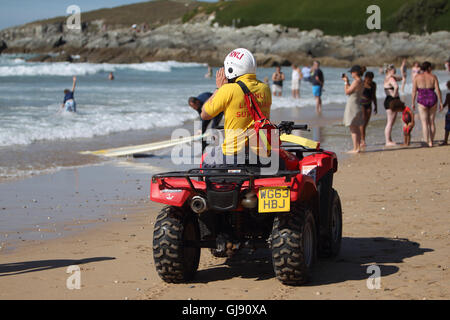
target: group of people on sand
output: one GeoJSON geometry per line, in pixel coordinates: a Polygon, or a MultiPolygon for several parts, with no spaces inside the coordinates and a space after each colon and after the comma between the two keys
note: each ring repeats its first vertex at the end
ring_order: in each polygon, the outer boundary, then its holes
{"type": "MultiPolygon", "coordinates": [[[[432,148],[436,130],[435,125],[435,117],[437,109],[441,112],[449,103],[449,93],[444,103],[443,102],[438,79],[432,72],[432,66],[430,62],[426,61],[420,64],[415,62],[412,68],[412,84],[411,103],[409,108],[401,99],[399,92],[400,88],[398,82],[401,81],[403,90],[406,82],[406,60],[403,60],[400,70],[402,75],[397,75],[395,66],[391,64],[386,66],[383,72],[385,76],[383,84],[385,95],[384,105],[387,119],[385,130],[385,147],[391,147],[396,145],[391,136],[393,126],[399,112],[402,113],[404,140],[404,145],[409,145],[411,140],[411,132],[414,127],[414,113],[417,107],[422,126],[423,142],[432,148]]],[[[349,71],[353,79],[351,83],[346,74],[342,75],[345,93],[348,97],[343,120],[344,125],[349,127],[354,148],[348,153],[359,153],[366,145],[366,130],[372,111],[372,103],[374,107],[373,113],[377,114],[376,84],[373,80],[374,76],[373,72],[367,71],[365,67],[355,65],[349,71]]],[[[446,132],[443,144],[447,144],[450,127],[450,110],[446,116],[446,132]]],[[[449,89],[450,82],[446,82],[449,89]]]]}
{"type": "MultiPolygon", "coordinates": [[[[322,101],[321,99],[324,82],[324,76],[322,71],[320,68],[320,61],[314,61],[311,67],[305,65],[302,69],[296,64],[292,64],[291,88],[292,96],[295,100],[300,98],[300,85],[302,80],[312,83],[312,92],[314,96],[316,103],[316,110],[319,115],[322,111],[322,101]]],[[[282,96],[283,84],[284,79],[285,81],[285,75],[281,70],[281,66],[276,66],[276,70],[272,75],[272,94],[275,96],[282,96]]]]}

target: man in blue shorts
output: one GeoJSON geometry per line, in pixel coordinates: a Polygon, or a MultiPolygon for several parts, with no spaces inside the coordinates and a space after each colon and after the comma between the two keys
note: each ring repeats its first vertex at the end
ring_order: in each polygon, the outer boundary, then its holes
{"type": "Polygon", "coordinates": [[[318,61],[314,61],[313,66],[311,71],[312,71],[311,79],[313,95],[314,95],[316,102],[316,110],[317,114],[321,114],[322,110],[322,102],[321,100],[322,90],[324,83],[324,78],[323,73],[320,68],[320,62],[318,61]]]}

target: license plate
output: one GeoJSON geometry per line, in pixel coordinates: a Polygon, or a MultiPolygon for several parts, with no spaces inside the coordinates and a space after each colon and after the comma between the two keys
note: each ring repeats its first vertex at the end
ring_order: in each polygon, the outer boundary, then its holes
{"type": "Polygon", "coordinates": [[[258,206],[258,213],[277,212],[290,212],[290,190],[286,187],[265,187],[259,189],[258,206]]]}

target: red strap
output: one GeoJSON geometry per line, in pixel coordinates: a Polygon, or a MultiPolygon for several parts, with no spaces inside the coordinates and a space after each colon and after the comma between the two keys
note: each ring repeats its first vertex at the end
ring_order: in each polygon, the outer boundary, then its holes
{"type": "Polygon", "coordinates": [[[238,81],[237,84],[240,86],[244,93],[244,97],[246,102],[247,108],[254,121],[259,121],[263,119],[267,119],[262,112],[256,99],[254,95],[242,81],[238,81]]]}

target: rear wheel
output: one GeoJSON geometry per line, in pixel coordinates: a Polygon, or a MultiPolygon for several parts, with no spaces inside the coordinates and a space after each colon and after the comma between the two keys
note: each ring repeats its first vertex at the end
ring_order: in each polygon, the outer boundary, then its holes
{"type": "Polygon", "coordinates": [[[273,265],[276,276],[283,284],[292,285],[299,285],[305,283],[309,278],[313,264],[316,258],[316,227],[312,209],[306,205],[296,205],[290,214],[280,215],[275,218],[272,233],[272,255],[273,265]]]}
{"type": "Polygon", "coordinates": [[[200,258],[200,246],[193,246],[198,243],[200,239],[200,235],[197,217],[190,212],[184,213],[181,208],[169,206],[162,209],[157,218],[155,225],[153,237],[153,255],[156,268],[159,275],[165,282],[178,283],[187,281],[193,278],[197,270],[200,258]]]}
{"type": "Polygon", "coordinates": [[[327,227],[326,232],[322,237],[321,241],[321,245],[320,256],[329,258],[337,256],[340,252],[342,236],[342,211],[341,202],[338,194],[336,190],[332,189],[332,194],[330,202],[329,222],[327,227]]]}

